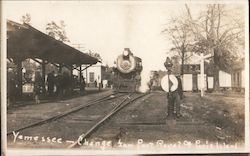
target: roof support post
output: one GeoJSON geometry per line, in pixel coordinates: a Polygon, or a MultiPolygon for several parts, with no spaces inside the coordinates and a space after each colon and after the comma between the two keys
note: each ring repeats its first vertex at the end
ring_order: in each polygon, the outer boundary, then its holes
{"type": "Polygon", "coordinates": [[[71,80],[70,85],[70,95],[72,95],[73,91],[74,87],[73,89],[74,85],[73,83],[74,83],[73,79],[74,81],[73,74],[73,65],[70,65],[70,82],[71,80]]]}
{"type": "Polygon", "coordinates": [[[16,60],[15,63],[16,61],[17,69],[17,95],[18,97],[22,97],[23,92],[22,91],[22,85],[23,87],[22,82],[22,60],[16,60]]]}
{"type": "Polygon", "coordinates": [[[82,82],[82,78],[81,80],[82,72],[82,65],[80,65],[79,75],[79,79],[80,85],[82,82]]]}
{"type": "Polygon", "coordinates": [[[43,79],[42,88],[42,92],[45,96],[46,91],[45,84],[45,76],[46,70],[45,72],[46,68],[46,66],[45,68],[46,63],[43,59],[41,63],[42,71],[42,81],[43,79]]]}
{"type": "Polygon", "coordinates": [[[73,65],[73,69],[77,70],[78,71],[79,71],[78,67],[80,66],[76,65],[75,68],[73,65]]]}
{"type": "Polygon", "coordinates": [[[88,78],[88,72],[86,67],[86,73],[85,71],[86,75],[86,84],[90,85],[89,84],[89,81],[87,84],[88,78]]]}
{"type": "Polygon", "coordinates": [[[94,64],[89,64],[91,65],[87,66],[83,69],[81,70],[83,71],[92,66],[94,64]]]}

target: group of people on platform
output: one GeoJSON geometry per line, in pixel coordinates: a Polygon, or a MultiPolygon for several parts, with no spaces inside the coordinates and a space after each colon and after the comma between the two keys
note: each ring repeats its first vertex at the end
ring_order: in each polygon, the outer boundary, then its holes
{"type": "MultiPolygon", "coordinates": [[[[80,89],[80,93],[84,93],[84,92],[86,85],[85,80],[83,76],[81,76],[81,80],[80,81],[78,76],[71,77],[68,72],[66,72],[55,74],[54,70],[48,74],[45,83],[42,77],[41,72],[40,70],[36,70],[34,75],[32,79],[28,83],[34,84],[33,85],[33,92],[34,98],[36,103],[40,103],[41,95],[45,95],[49,97],[58,97],[60,98],[65,97],[71,94],[72,90],[77,87],[80,89]]],[[[14,70],[10,68],[8,71],[7,82],[7,92],[8,104],[11,103],[15,103],[18,91],[18,88],[20,88],[20,86],[18,86],[18,78],[17,74],[14,70]]],[[[22,86],[25,82],[25,78],[21,78],[23,79],[22,86]]]]}
{"type": "MultiPolygon", "coordinates": [[[[81,93],[83,93],[85,89],[86,85],[85,80],[83,76],[81,76],[80,84],[77,76],[72,77],[66,72],[61,73],[59,72],[55,77],[55,72],[53,71],[47,75],[46,86],[47,84],[47,91],[46,91],[50,97],[56,96],[60,98],[70,95],[70,94],[74,88],[78,85],[80,89],[81,93]]],[[[38,100],[40,95],[44,92],[43,89],[43,81],[40,72],[36,72],[35,75],[34,88],[35,100],[37,96],[38,100]]],[[[39,99],[38,101],[36,99],[36,103],[37,102],[39,103],[39,99]]]]}

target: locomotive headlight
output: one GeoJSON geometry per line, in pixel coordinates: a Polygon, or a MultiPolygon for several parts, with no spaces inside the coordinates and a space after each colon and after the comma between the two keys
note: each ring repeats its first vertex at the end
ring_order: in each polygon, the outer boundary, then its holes
{"type": "Polygon", "coordinates": [[[123,53],[124,56],[128,56],[129,54],[130,53],[126,50],[124,50],[123,53]]]}

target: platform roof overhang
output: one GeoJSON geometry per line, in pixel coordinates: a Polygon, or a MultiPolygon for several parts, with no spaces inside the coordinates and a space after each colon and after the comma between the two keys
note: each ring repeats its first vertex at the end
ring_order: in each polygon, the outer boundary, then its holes
{"type": "Polygon", "coordinates": [[[23,60],[28,58],[35,59],[41,59],[53,63],[61,64],[66,65],[72,65],[77,64],[75,65],[88,64],[96,64],[99,60],[84,53],[68,45],[49,36],[43,33],[38,30],[27,24],[19,24],[15,22],[7,20],[7,58],[11,58],[14,60],[23,60]]]}

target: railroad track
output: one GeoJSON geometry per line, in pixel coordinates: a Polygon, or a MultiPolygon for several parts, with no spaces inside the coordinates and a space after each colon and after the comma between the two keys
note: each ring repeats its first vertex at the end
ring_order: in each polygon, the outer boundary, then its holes
{"type": "Polygon", "coordinates": [[[90,106],[92,106],[100,103],[103,102],[118,98],[119,97],[124,96],[124,94],[114,93],[113,93],[101,98],[100,98],[96,100],[91,101],[86,104],[75,107],[60,114],[55,115],[43,120],[35,122],[20,128],[7,132],[7,136],[13,134],[13,131],[20,131],[28,129],[34,127],[42,125],[56,120],[71,114],[81,110],[90,106]]]}
{"type": "Polygon", "coordinates": [[[144,97],[150,93],[148,93],[142,94],[135,97],[131,97],[136,94],[132,93],[130,94],[129,94],[118,104],[109,112],[100,120],[86,132],[81,134],[78,138],[78,139],[74,141],[74,143],[67,147],[70,148],[75,148],[81,146],[81,145],[84,141],[86,139],[92,135],[94,131],[96,131],[100,126],[104,124],[104,122],[111,118],[114,115],[123,108],[133,102],[134,102],[139,99],[143,97],[144,97]]]}
{"type": "MultiPolygon", "coordinates": [[[[41,105],[49,102],[56,102],[58,101],[57,97],[56,99],[52,98],[54,99],[41,100],[40,103],[36,104],[35,104],[34,100],[30,101],[24,101],[26,102],[22,101],[16,102],[17,103],[12,106],[14,108],[24,107],[30,105],[35,105],[33,104],[37,105],[41,105]],[[22,104],[23,103],[25,104],[22,104]]],[[[63,100],[70,100],[74,98],[78,98],[82,96],[76,95],[71,96],[73,97],[65,98],[60,99],[63,100]]],[[[90,95],[95,93],[86,93],[88,94],[83,94],[86,95],[90,95]]]]}

